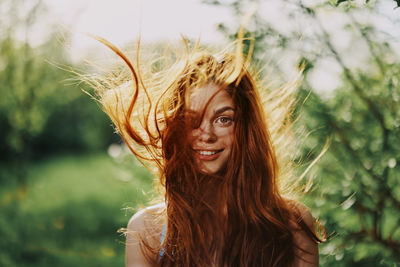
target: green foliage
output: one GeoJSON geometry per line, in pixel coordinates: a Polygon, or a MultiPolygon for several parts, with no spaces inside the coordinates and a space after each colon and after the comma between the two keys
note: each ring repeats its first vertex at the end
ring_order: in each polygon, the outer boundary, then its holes
{"type": "MultiPolygon", "coordinates": [[[[291,47],[299,47],[298,40],[302,40],[301,45],[305,49],[295,50],[301,56],[296,65],[304,66],[304,82],[299,92],[298,123],[295,130],[302,134],[307,133],[307,138],[300,145],[301,154],[298,160],[306,166],[316,158],[326,142],[330,141],[329,149],[308,174],[315,184],[304,200],[315,216],[319,218],[329,236],[328,241],[320,246],[320,262],[322,266],[397,266],[400,262],[400,182],[400,82],[400,71],[399,56],[383,34],[373,24],[357,22],[356,13],[365,11],[372,16],[377,8],[378,1],[368,3],[369,9],[352,2],[338,0],[337,4],[347,2],[336,7],[329,0],[319,4],[305,6],[302,1],[287,1],[293,8],[289,13],[288,18],[301,18],[308,23],[307,31],[301,31],[293,24],[293,30],[280,31],[278,26],[257,12],[247,28],[255,37],[255,58],[274,48],[276,56],[268,54],[268,62],[277,73],[285,77],[284,71],[280,69],[279,60],[289,52],[291,47]],[[341,80],[336,89],[328,95],[315,93],[310,79],[321,61],[328,59],[340,69],[341,80]],[[346,32],[352,41],[350,45],[361,41],[366,48],[364,66],[355,68],[347,65],[349,55],[345,51],[351,47],[337,49],[334,37],[338,30],[346,32]],[[331,15],[342,11],[340,18],[350,21],[342,29],[337,25],[328,29],[320,18],[326,14],[331,15]],[[278,40],[284,35],[284,42],[270,41],[276,36],[278,40]]],[[[221,23],[220,29],[232,40],[235,36],[235,30],[231,30],[221,23]]],[[[245,11],[240,12],[234,4],[224,5],[232,9],[240,17],[245,11]]],[[[242,6],[252,1],[235,1],[242,6]]],[[[282,9],[282,20],[285,13],[282,9]]]]}
{"type": "MultiPolygon", "coordinates": [[[[312,134],[308,142],[322,144],[328,136],[331,141],[330,148],[326,155],[317,165],[314,171],[318,177],[315,182],[319,188],[309,195],[310,206],[319,211],[317,215],[322,218],[329,233],[335,234],[321,250],[322,255],[334,254],[335,258],[322,258],[322,263],[336,266],[335,260],[346,266],[393,266],[400,261],[400,237],[397,233],[400,215],[400,198],[395,192],[400,191],[400,167],[396,166],[400,159],[400,118],[399,99],[400,89],[397,83],[400,77],[399,64],[385,62],[383,59],[392,54],[390,50],[383,50],[384,44],[370,39],[371,28],[365,27],[361,33],[371,49],[370,66],[377,66],[368,71],[352,70],[343,65],[343,77],[342,86],[336,89],[332,98],[323,101],[314,93],[306,103],[302,121],[308,131],[313,131],[317,125],[324,127],[312,134]]],[[[315,148],[305,143],[303,155],[315,148]]],[[[331,50],[340,62],[342,56],[331,46],[331,50]]],[[[330,42],[329,36],[324,42],[330,42]]]]}
{"type": "MultiPolygon", "coordinates": [[[[124,244],[125,238],[117,233],[118,228],[125,227],[129,218],[138,209],[138,204],[146,201],[142,192],[150,190],[152,181],[147,171],[131,158],[127,162],[118,164],[108,156],[103,154],[91,154],[89,155],[71,155],[39,161],[29,170],[27,188],[29,193],[18,206],[13,205],[13,200],[18,191],[17,186],[9,185],[0,189],[0,233],[2,237],[0,241],[0,266],[124,266],[124,244]]],[[[8,169],[3,164],[1,170],[8,169]]]]}
{"type": "Polygon", "coordinates": [[[47,61],[52,61],[58,64],[68,64],[63,55],[64,49],[59,43],[54,35],[53,38],[40,47],[34,48],[25,43],[10,39],[0,40],[0,59],[6,64],[0,71],[0,82],[2,86],[2,97],[0,101],[0,121],[2,130],[0,136],[1,140],[2,157],[18,156],[22,154],[37,154],[60,150],[104,148],[112,137],[112,130],[109,126],[110,123],[90,98],[84,94],[78,86],[70,81],[72,74],[58,68],[47,61]]]}
{"type": "Polygon", "coordinates": [[[0,4],[0,13],[4,20],[0,27],[0,84],[1,97],[0,102],[0,160],[9,162],[14,168],[15,175],[0,177],[0,182],[11,181],[6,177],[13,177],[19,181],[22,189],[26,183],[25,174],[31,160],[45,155],[57,153],[64,151],[79,151],[99,149],[105,149],[110,143],[120,141],[110,126],[111,123],[106,116],[90,98],[81,91],[82,87],[71,72],[60,67],[68,69],[82,67],[71,63],[66,50],[67,34],[54,33],[49,25],[49,34],[40,45],[32,46],[29,41],[30,29],[36,25],[39,18],[45,11],[41,1],[28,4],[22,1],[12,1],[2,0],[0,4]],[[24,40],[16,36],[14,32],[26,32],[24,40]],[[19,11],[25,7],[26,13],[19,11]],[[63,34],[63,40],[59,37],[63,34]]]}
{"type": "Polygon", "coordinates": [[[2,18],[0,25],[0,208],[0,266],[122,266],[124,262],[124,236],[117,234],[118,229],[126,226],[128,220],[140,203],[147,201],[142,192],[150,191],[151,179],[147,171],[132,159],[118,158],[119,165],[106,155],[87,155],[88,150],[105,150],[109,145],[121,141],[114,133],[110,122],[94,100],[82,92],[81,88],[90,92],[68,69],[82,69],[86,67],[82,63],[72,64],[66,52],[67,35],[53,32],[50,24],[48,28],[49,36],[39,45],[32,46],[29,38],[31,29],[45,13],[42,1],[0,0],[0,14],[2,18]],[[73,156],[55,157],[55,154],[74,152],[73,156]],[[16,35],[17,31],[25,33],[25,38],[16,35]],[[84,152],[85,156],[77,154],[84,152]]]}
{"type": "MultiPolygon", "coordinates": [[[[65,45],[48,24],[49,36],[40,45],[32,46],[29,40],[30,30],[44,12],[42,1],[22,1],[0,0],[0,13],[2,20],[0,27],[0,207],[0,266],[110,266],[123,265],[123,237],[118,241],[117,229],[126,225],[127,217],[133,212],[119,210],[127,206],[136,206],[136,201],[143,199],[134,186],[146,187],[145,179],[129,177],[129,183],[118,179],[122,176],[107,156],[63,158],[45,162],[39,160],[59,152],[81,152],[86,150],[103,149],[119,140],[113,132],[109,121],[93,100],[83,93],[71,73],[56,66],[78,67],[69,61],[65,45]],[[25,33],[25,40],[15,35],[19,32],[25,33]],[[135,202],[122,206],[128,199],[135,202]]],[[[136,172],[139,177],[144,177],[139,168],[136,172]]]]}
{"type": "Polygon", "coordinates": [[[337,5],[339,5],[341,3],[349,1],[353,1],[351,0],[337,0],[337,5]]]}
{"type": "MultiPolygon", "coordinates": [[[[355,1],[353,0],[337,0],[336,6],[337,5],[338,5],[344,2],[355,1]]],[[[400,0],[392,0],[396,3],[397,7],[400,7],[400,0]]],[[[370,1],[371,0],[365,0],[365,2],[367,5],[370,1]]]]}
{"type": "MultiPolygon", "coordinates": [[[[309,97],[303,109],[302,121],[308,131],[314,131],[310,138],[303,146],[303,155],[308,154],[312,151],[318,149],[314,144],[323,144],[329,136],[331,141],[329,150],[313,170],[317,177],[315,181],[316,189],[307,196],[309,205],[323,221],[329,234],[334,234],[327,244],[322,246],[321,255],[328,255],[334,253],[335,259],[326,258],[323,262],[332,264],[339,256],[340,262],[346,262],[347,266],[386,266],[380,264],[381,259],[393,263],[398,261],[397,255],[400,243],[400,238],[395,234],[398,228],[400,209],[399,203],[400,198],[393,193],[400,190],[400,184],[397,178],[400,174],[400,168],[396,167],[400,154],[399,144],[400,140],[399,127],[396,122],[387,126],[393,130],[383,130],[365,102],[348,88],[352,86],[348,84],[335,91],[335,97],[323,102],[317,95],[304,92],[304,97],[309,97]],[[315,131],[317,125],[324,127],[315,131]],[[341,255],[347,255],[343,259],[341,255]]],[[[383,101],[387,88],[384,83],[373,88],[381,94],[376,96],[373,89],[368,92],[369,97],[375,97],[377,103],[382,100],[381,110],[385,113],[387,118],[399,118],[398,109],[393,109],[394,113],[390,113],[390,106],[395,106],[396,102],[390,96],[383,101]]],[[[374,83],[369,81],[366,85],[370,86],[374,83]]],[[[400,76],[392,76],[395,80],[400,76]]],[[[398,70],[398,65],[392,70],[398,70]]],[[[359,75],[362,80],[364,75],[359,75]]]]}

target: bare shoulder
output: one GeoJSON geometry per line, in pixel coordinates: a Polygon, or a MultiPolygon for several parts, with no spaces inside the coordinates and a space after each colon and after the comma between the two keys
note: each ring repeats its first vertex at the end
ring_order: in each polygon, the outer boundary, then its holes
{"type": "MultiPolygon", "coordinates": [[[[297,229],[293,231],[294,240],[297,247],[296,250],[296,258],[294,266],[299,267],[307,266],[308,267],[318,266],[318,245],[314,239],[303,229],[296,227],[297,229]]],[[[297,209],[302,220],[308,227],[311,232],[315,232],[315,221],[308,207],[301,203],[296,201],[294,204],[297,209]]]]}
{"type": "Polygon", "coordinates": [[[165,204],[163,203],[161,204],[153,205],[140,210],[133,215],[130,219],[128,223],[128,231],[142,232],[147,229],[150,228],[157,227],[158,225],[158,221],[160,221],[162,217],[160,217],[162,213],[165,208],[165,204]]]}
{"type": "Polygon", "coordinates": [[[146,242],[146,244],[155,249],[158,245],[163,223],[162,215],[165,208],[165,204],[159,204],[142,209],[135,213],[131,218],[128,223],[126,237],[126,267],[135,266],[141,266],[145,267],[152,266],[144,254],[145,249],[142,245],[142,241],[146,242]]]}
{"type": "Polygon", "coordinates": [[[299,212],[303,220],[307,225],[310,229],[314,230],[315,226],[315,221],[308,207],[302,203],[296,200],[295,205],[299,212]]]}

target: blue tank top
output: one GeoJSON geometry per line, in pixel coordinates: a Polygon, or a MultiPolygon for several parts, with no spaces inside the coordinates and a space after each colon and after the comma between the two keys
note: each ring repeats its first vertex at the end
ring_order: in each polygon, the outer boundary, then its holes
{"type": "MultiPolygon", "coordinates": [[[[164,225],[162,229],[162,230],[160,238],[160,245],[161,245],[165,238],[166,232],[166,225],[164,225]]],[[[164,247],[162,247],[160,251],[158,261],[160,261],[162,256],[163,256],[165,251],[164,247]]]]}

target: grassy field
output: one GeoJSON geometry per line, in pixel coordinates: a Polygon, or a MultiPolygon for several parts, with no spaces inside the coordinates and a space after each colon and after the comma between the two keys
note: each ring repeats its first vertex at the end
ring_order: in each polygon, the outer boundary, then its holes
{"type": "Polygon", "coordinates": [[[152,179],[146,170],[133,160],[126,162],[120,163],[105,154],[98,154],[61,156],[35,163],[28,171],[27,193],[16,201],[11,200],[16,191],[12,188],[0,188],[0,207],[2,211],[0,218],[0,266],[124,266],[124,237],[117,233],[118,229],[125,226],[130,217],[141,203],[147,203],[143,192],[150,192],[152,179]]]}

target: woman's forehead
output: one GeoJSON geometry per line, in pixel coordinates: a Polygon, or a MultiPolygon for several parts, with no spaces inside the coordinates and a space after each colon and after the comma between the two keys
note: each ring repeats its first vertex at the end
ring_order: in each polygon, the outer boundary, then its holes
{"type": "Polygon", "coordinates": [[[209,106],[213,106],[213,109],[218,108],[219,105],[223,106],[228,105],[234,108],[234,104],[232,98],[226,90],[219,86],[214,83],[209,83],[201,87],[197,87],[192,89],[190,93],[189,102],[189,110],[196,112],[200,111],[209,106]]]}

